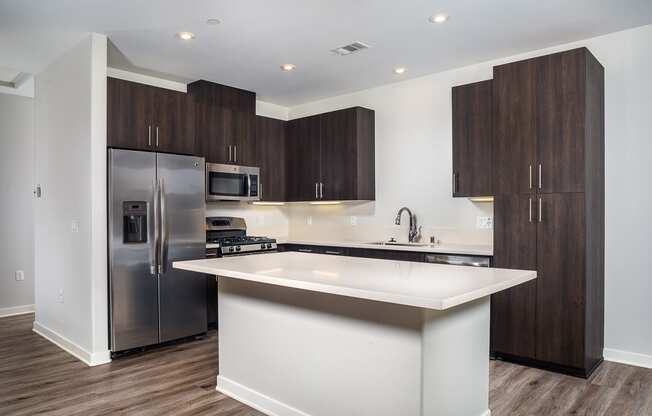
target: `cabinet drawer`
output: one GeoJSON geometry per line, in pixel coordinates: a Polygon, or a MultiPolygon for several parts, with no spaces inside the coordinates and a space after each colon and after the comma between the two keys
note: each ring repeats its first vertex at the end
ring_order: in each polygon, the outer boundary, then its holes
{"type": "Polygon", "coordinates": [[[306,245],[288,244],[284,246],[284,251],[294,251],[301,252],[318,254],[339,255],[349,255],[349,251],[350,249],[342,247],[322,246],[310,245],[306,245]]]}

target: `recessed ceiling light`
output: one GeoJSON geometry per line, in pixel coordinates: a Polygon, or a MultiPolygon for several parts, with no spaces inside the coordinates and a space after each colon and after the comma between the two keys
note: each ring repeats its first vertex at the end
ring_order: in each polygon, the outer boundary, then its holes
{"type": "Polygon", "coordinates": [[[189,32],[179,32],[178,34],[177,32],[177,37],[181,39],[182,40],[191,40],[195,38],[195,36],[193,33],[189,32]]]}
{"type": "Polygon", "coordinates": [[[280,68],[284,71],[292,71],[297,67],[293,64],[282,64],[280,68]]]}
{"type": "Polygon", "coordinates": [[[219,19],[215,18],[211,18],[206,21],[206,23],[209,25],[217,25],[221,23],[221,21],[219,19]]]}
{"type": "Polygon", "coordinates": [[[429,20],[432,23],[442,23],[447,21],[449,17],[445,14],[435,14],[430,17],[429,20]]]}
{"type": "Polygon", "coordinates": [[[406,68],[404,67],[398,67],[393,70],[394,73],[400,75],[405,73],[406,72],[406,68]]]}

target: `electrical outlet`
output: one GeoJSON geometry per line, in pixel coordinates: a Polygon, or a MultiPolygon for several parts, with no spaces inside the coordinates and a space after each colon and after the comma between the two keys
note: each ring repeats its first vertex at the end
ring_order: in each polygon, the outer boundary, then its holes
{"type": "Polygon", "coordinates": [[[15,271],[15,280],[18,281],[24,281],[24,271],[20,270],[16,270],[18,271],[15,271]]]}
{"type": "Polygon", "coordinates": [[[312,225],[312,216],[308,216],[307,219],[307,225],[312,225]]]}
{"type": "Polygon", "coordinates": [[[71,227],[72,232],[74,233],[78,233],[79,231],[79,221],[77,220],[72,220],[71,227]]]}
{"type": "Polygon", "coordinates": [[[350,223],[352,226],[356,226],[357,224],[357,217],[355,216],[351,216],[350,219],[350,223]]]}
{"type": "Polygon", "coordinates": [[[479,229],[489,229],[493,228],[493,218],[489,216],[477,216],[476,219],[476,227],[479,229]]]}
{"type": "Polygon", "coordinates": [[[63,289],[60,289],[58,292],[57,302],[63,304],[64,302],[64,293],[63,289]]]}

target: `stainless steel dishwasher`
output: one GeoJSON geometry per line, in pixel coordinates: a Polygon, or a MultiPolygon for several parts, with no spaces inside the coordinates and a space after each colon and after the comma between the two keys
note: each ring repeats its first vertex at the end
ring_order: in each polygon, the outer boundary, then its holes
{"type": "Polygon", "coordinates": [[[443,264],[464,266],[483,267],[490,267],[490,257],[476,256],[459,255],[437,254],[425,254],[425,263],[434,263],[443,264]]]}

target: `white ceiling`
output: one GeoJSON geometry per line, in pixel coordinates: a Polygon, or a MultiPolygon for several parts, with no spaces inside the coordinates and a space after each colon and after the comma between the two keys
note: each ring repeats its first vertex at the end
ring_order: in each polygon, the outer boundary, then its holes
{"type": "Polygon", "coordinates": [[[255,91],[262,100],[288,106],[501,57],[652,23],[652,0],[642,0],[305,0],[50,0],[46,1],[0,0],[0,65],[34,73],[80,38],[80,32],[92,31],[107,34],[112,42],[110,65],[125,69],[139,68],[170,75],[181,81],[204,79],[255,91]],[[373,48],[346,57],[334,56],[329,50],[354,41],[368,42],[373,48]],[[428,16],[443,11],[451,16],[448,22],[436,25],[428,22],[428,16]],[[190,31],[196,34],[195,40],[184,42],[173,36],[179,31],[190,31]],[[290,73],[280,71],[279,64],[294,63],[298,68],[290,73]],[[403,65],[409,69],[403,76],[393,75],[392,68],[403,65]],[[219,18],[222,23],[213,27],[205,23],[208,18],[219,18]]]}

